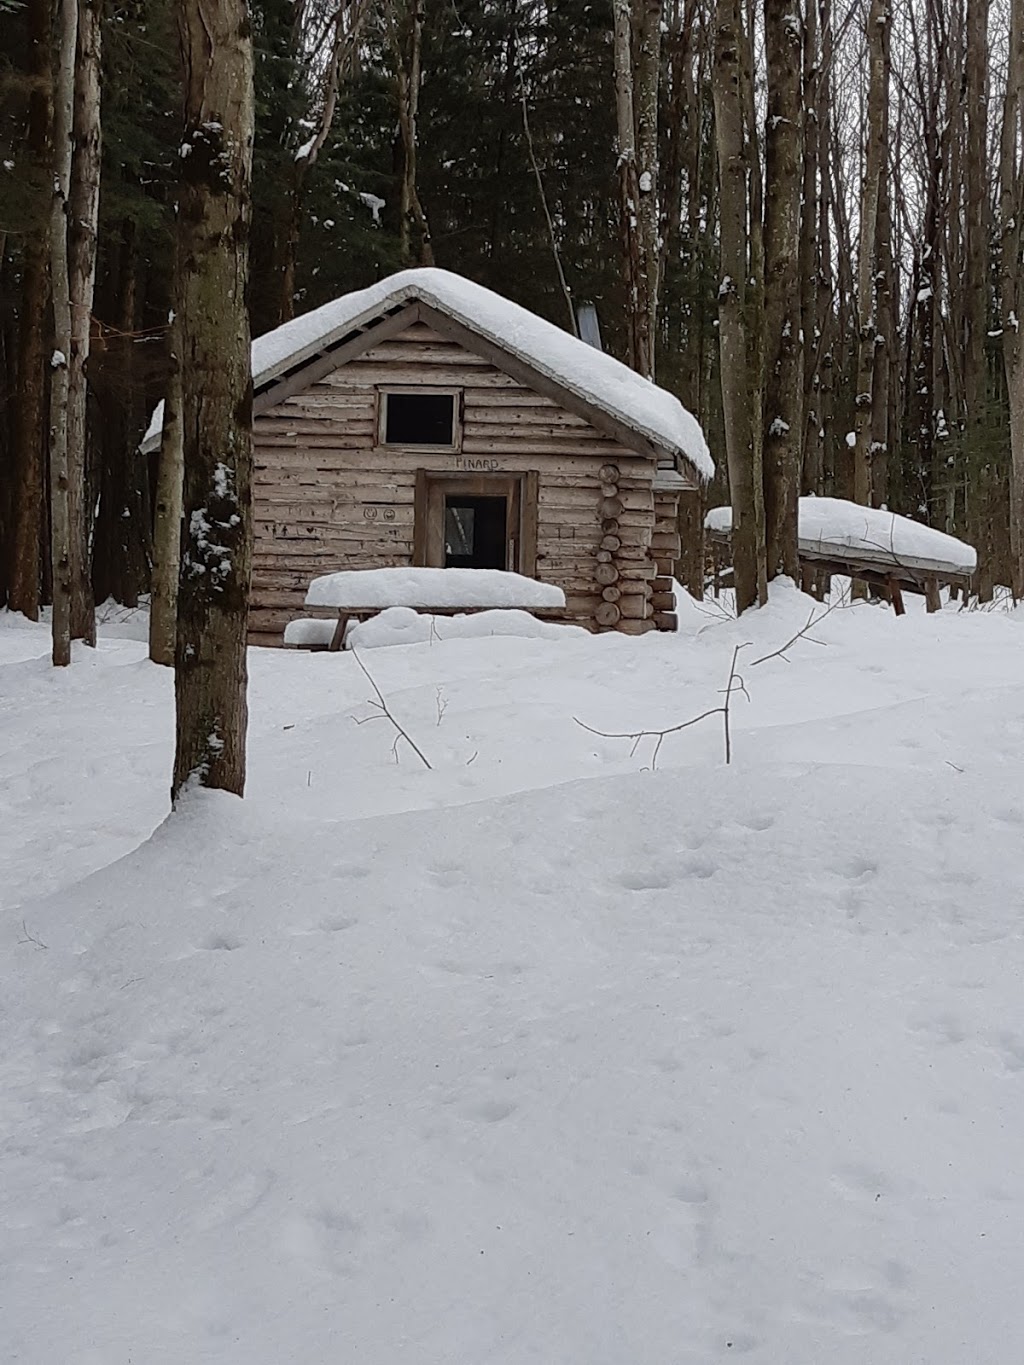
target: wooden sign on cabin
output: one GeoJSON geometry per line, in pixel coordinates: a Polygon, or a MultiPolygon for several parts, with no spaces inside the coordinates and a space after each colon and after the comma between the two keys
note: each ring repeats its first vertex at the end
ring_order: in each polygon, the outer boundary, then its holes
{"type": "MultiPolygon", "coordinates": [[[[713,465],[700,426],[675,398],[609,356],[491,291],[443,270],[407,270],[285,324],[253,342],[255,537],[250,617],[251,643],[280,644],[285,623],[302,609],[305,586],[312,577],[338,570],[410,565],[504,569],[541,579],[564,589],[567,619],[594,629],[674,629],[672,580],[679,551],[678,496],[713,475],[713,465]]],[[[159,409],[142,448],[154,449],[160,433],[159,409]]]]}

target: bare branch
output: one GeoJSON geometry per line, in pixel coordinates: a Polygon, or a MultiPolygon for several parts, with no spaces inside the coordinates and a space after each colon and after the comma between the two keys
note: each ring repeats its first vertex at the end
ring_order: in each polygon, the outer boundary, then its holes
{"type": "Polygon", "coordinates": [[[572,335],[579,337],[579,328],[571,292],[565,275],[554,222],[550,210],[540,167],[537,159],[530,125],[525,80],[520,52],[518,31],[514,35],[514,46],[518,70],[522,121],[528,155],[537,185],[559,283],[568,310],[572,335]]]}
{"type": "Polygon", "coordinates": [[[575,723],[588,732],[604,738],[633,740],[630,757],[635,755],[640,744],[645,738],[655,739],[650,768],[655,771],[659,752],[666,737],[688,728],[714,715],[723,715],[726,765],[731,762],[731,738],[729,725],[731,700],[734,693],[740,692],[750,700],[743,678],[735,669],[740,650],[749,646],[749,641],[734,647],[726,688],[722,689],[725,699],[722,705],[711,708],[683,722],[661,729],[646,729],[630,732],[605,732],[590,726],[574,716],[575,723]]]}
{"type": "Polygon", "coordinates": [[[390,722],[397,732],[395,743],[392,750],[398,762],[397,748],[399,740],[404,738],[427,769],[432,771],[432,765],[416,743],[395,717],[389,707],[385,698],[376,682],[363,662],[355,648],[349,650],[360,669],[371,685],[376,695],[376,700],[370,700],[368,704],[379,709],[380,716],[363,718],[367,720],[384,717],[390,722]]]}
{"type": "Polygon", "coordinates": [[[22,935],[18,940],[18,944],[30,944],[34,946],[39,950],[44,950],[48,949],[48,945],[27,929],[26,921],[23,918],[22,925],[22,935]]]}

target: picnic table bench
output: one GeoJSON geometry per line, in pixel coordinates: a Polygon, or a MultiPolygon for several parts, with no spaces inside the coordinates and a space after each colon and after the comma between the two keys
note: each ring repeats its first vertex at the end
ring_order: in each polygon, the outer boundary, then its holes
{"type": "Polygon", "coordinates": [[[416,567],[342,571],[313,579],[306,594],[305,608],[317,614],[290,621],[285,630],[285,647],[334,652],[343,649],[349,624],[364,621],[391,607],[406,607],[432,615],[452,616],[511,609],[525,610],[539,619],[557,621],[564,618],[565,600],[562,589],[518,574],[496,570],[455,568],[449,569],[416,567]]]}
{"type": "MultiPolygon", "coordinates": [[[[821,598],[833,574],[862,580],[886,592],[896,615],[904,615],[903,590],[924,595],[928,612],[941,610],[941,585],[969,591],[977,557],[972,547],[947,534],[882,509],[868,508],[841,499],[806,497],[799,500],[798,554],[803,588],[821,598]]],[[[713,556],[715,593],[717,597],[723,568],[731,554],[731,509],[717,508],[709,512],[704,525],[713,556]]]]}

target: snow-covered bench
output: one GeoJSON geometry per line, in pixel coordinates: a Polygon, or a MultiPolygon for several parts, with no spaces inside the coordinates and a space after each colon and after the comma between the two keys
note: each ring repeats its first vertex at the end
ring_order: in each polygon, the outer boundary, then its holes
{"type": "MultiPolygon", "coordinates": [[[[973,547],[945,533],[889,511],[866,507],[846,500],[823,497],[806,497],[799,499],[798,554],[805,577],[843,575],[857,578],[888,590],[896,614],[903,614],[902,589],[924,594],[929,612],[941,607],[940,585],[968,588],[978,560],[973,547]]],[[[719,580],[723,553],[728,554],[732,520],[730,507],[711,508],[705,519],[705,528],[714,551],[716,587],[719,580]]]]}
{"type": "Polygon", "coordinates": [[[335,651],[343,648],[347,628],[351,622],[366,620],[391,607],[406,607],[436,615],[451,616],[503,609],[522,609],[541,619],[560,620],[564,616],[565,596],[560,588],[518,574],[497,570],[462,568],[397,567],[368,570],[341,571],[316,578],[309,584],[304,607],[319,614],[290,621],[285,628],[284,642],[287,647],[335,651]]]}

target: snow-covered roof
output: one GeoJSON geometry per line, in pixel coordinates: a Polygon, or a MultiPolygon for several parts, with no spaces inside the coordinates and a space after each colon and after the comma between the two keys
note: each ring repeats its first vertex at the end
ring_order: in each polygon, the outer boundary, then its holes
{"type": "MultiPolygon", "coordinates": [[[[401,271],[363,290],[350,293],[281,325],[252,343],[253,386],[258,388],[381,316],[414,300],[428,305],[550,377],[568,391],[690,463],[702,478],[711,479],[715,468],[699,422],[672,395],[619,362],[517,304],[457,274],[434,268],[401,271]]],[[[151,449],[162,426],[162,405],[154,414],[142,447],[151,449]]]]}
{"type": "MultiPolygon", "coordinates": [[[[846,500],[826,497],[804,497],[799,500],[798,540],[800,551],[809,554],[855,555],[866,561],[917,568],[930,567],[959,574],[972,574],[977,565],[976,549],[959,539],[887,510],[871,508],[846,500]]],[[[728,535],[732,526],[731,507],[717,507],[708,512],[704,523],[708,530],[728,535]]]]}

